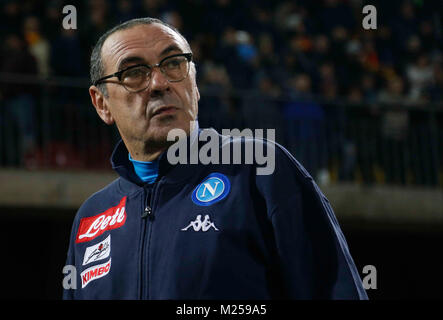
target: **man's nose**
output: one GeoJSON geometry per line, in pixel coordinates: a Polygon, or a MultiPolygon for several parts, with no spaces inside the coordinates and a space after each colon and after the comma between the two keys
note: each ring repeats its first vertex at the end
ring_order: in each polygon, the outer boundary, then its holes
{"type": "Polygon", "coordinates": [[[169,82],[165,76],[161,71],[159,68],[154,68],[152,71],[151,75],[150,88],[151,95],[156,95],[161,94],[169,88],[169,82]]]}

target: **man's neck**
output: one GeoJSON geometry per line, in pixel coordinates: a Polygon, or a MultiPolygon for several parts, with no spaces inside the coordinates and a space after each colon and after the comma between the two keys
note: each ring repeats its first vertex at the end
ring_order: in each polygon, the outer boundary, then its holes
{"type": "MultiPolygon", "coordinates": [[[[122,138],[128,150],[131,155],[132,159],[139,161],[147,162],[153,161],[159,158],[161,154],[169,148],[176,141],[171,141],[165,140],[160,142],[156,141],[132,141],[129,144],[126,138],[122,138]]],[[[198,134],[199,126],[196,120],[190,123],[191,132],[187,134],[188,138],[191,138],[191,143],[198,139],[198,134]]]]}
{"type": "Polygon", "coordinates": [[[159,158],[160,155],[168,148],[171,143],[168,142],[168,144],[164,143],[160,145],[159,144],[145,143],[141,143],[129,144],[125,142],[128,150],[131,155],[132,159],[137,160],[135,161],[149,162],[153,161],[159,158]]]}
{"type": "Polygon", "coordinates": [[[136,152],[133,156],[131,152],[131,155],[134,160],[145,162],[150,162],[156,160],[162,154],[163,150],[161,150],[156,152],[147,154],[137,153],[136,152]]]}

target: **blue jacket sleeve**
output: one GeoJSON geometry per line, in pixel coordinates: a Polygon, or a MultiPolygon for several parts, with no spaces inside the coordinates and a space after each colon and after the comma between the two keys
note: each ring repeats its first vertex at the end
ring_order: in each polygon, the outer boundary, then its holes
{"type": "Polygon", "coordinates": [[[70,241],[65,265],[63,269],[64,277],[62,284],[63,288],[62,299],[65,300],[71,300],[75,299],[74,294],[78,287],[78,273],[76,269],[75,260],[75,252],[74,248],[76,228],[77,228],[78,212],[71,229],[70,241]]]}
{"type": "Polygon", "coordinates": [[[267,215],[272,224],[276,251],[276,262],[284,288],[283,297],[291,299],[368,299],[357,270],[349,251],[347,243],[338,223],[330,203],[320,190],[309,174],[289,152],[279,145],[268,143],[268,148],[275,148],[275,171],[269,175],[256,175],[256,181],[257,187],[266,204],[267,215]]]}

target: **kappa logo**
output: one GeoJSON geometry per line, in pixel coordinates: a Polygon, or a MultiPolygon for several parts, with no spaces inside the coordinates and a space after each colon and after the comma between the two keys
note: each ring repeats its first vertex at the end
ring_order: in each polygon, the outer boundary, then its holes
{"type": "Polygon", "coordinates": [[[213,204],[223,199],[227,196],[230,191],[230,183],[228,179],[225,175],[218,173],[214,173],[209,175],[206,179],[195,188],[192,195],[192,201],[196,204],[200,206],[208,206],[213,204]]]}
{"type": "Polygon", "coordinates": [[[109,235],[106,239],[100,242],[95,245],[86,248],[82,265],[84,265],[97,261],[104,259],[108,257],[109,257],[111,249],[111,235],[109,235]]]}
{"type": "Polygon", "coordinates": [[[211,227],[216,231],[218,231],[214,223],[210,221],[210,219],[209,215],[205,215],[204,221],[201,220],[201,215],[197,215],[196,219],[193,221],[191,221],[189,225],[181,230],[182,231],[186,231],[190,228],[192,227],[194,231],[198,232],[200,230],[204,232],[208,231],[211,227]]]}
{"type": "Polygon", "coordinates": [[[110,270],[111,266],[111,259],[109,259],[109,261],[99,265],[93,266],[85,270],[81,273],[82,288],[86,287],[91,281],[98,279],[108,274],[110,270]]]}
{"type": "Polygon", "coordinates": [[[126,197],[127,196],[123,197],[118,205],[110,208],[104,212],[94,216],[81,219],[76,239],[76,243],[79,243],[89,241],[97,237],[105,232],[105,231],[115,229],[123,226],[126,220],[126,214],[125,207],[126,201],[126,197]]]}

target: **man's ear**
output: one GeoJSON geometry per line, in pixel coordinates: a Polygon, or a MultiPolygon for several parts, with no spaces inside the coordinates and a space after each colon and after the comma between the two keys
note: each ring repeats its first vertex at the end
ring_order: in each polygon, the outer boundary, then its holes
{"type": "Polygon", "coordinates": [[[193,62],[191,68],[192,80],[192,84],[194,87],[196,94],[197,101],[201,100],[200,99],[200,95],[199,90],[197,85],[196,74],[196,68],[194,63],[193,62]]]}
{"type": "Polygon", "coordinates": [[[197,101],[201,100],[200,99],[200,95],[198,87],[196,85],[196,89],[197,101]]]}
{"type": "Polygon", "coordinates": [[[103,93],[95,86],[90,86],[89,91],[92,103],[95,108],[97,113],[100,117],[106,124],[110,125],[114,123],[114,120],[108,106],[107,101],[106,101],[103,93]]]}

